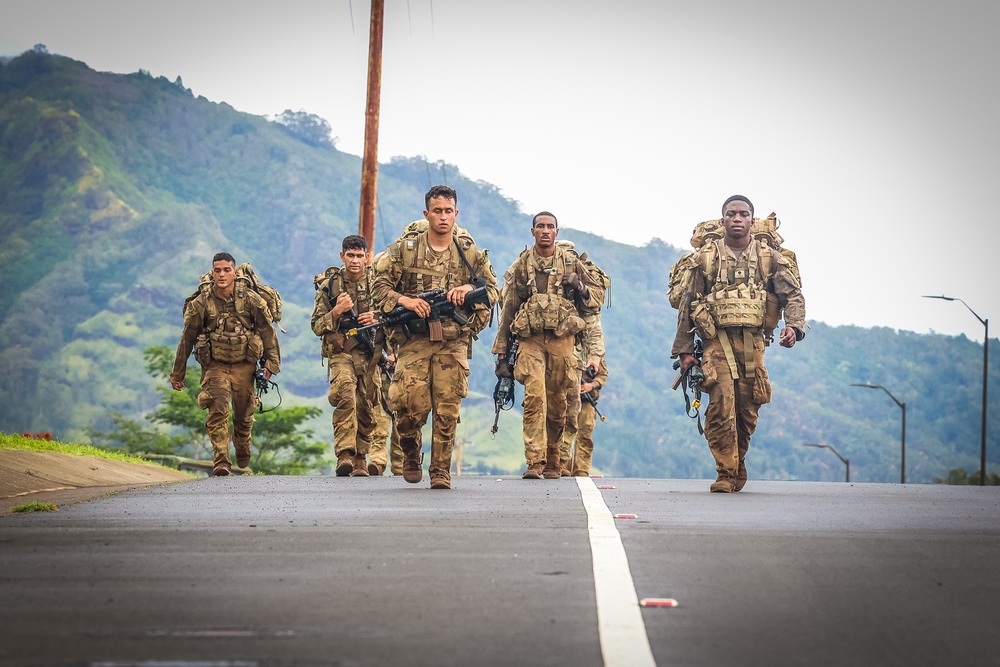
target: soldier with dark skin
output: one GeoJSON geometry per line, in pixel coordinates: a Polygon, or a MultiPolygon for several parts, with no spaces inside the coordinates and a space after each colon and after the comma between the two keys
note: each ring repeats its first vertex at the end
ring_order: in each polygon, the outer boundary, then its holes
{"type": "Polygon", "coordinates": [[[797,273],[782,255],[751,235],[754,213],[750,200],[739,194],[726,199],[722,209],[723,238],[704,245],[689,258],[691,271],[678,308],[678,326],[671,357],[679,357],[681,373],[699,362],[694,355],[694,334],[698,333],[705,347],[701,364],[705,377],[702,388],[710,396],[705,415],[705,435],[716,462],[717,479],[711,486],[711,492],[729,493],[742,490],[747,481],[746,454],[758,421],[759,407],[771,400],[771,385],[764,361],[766,338],[777,321],[777,313],[783,312],[785,325],[780,332],[779,344],[789,349],[805,336],[805,303],[797,273]],[[768,322],[768,303],[774,303],[774,322],[768,322]]]}
{"type": "Polygon", "coordinates": [[[512,376],[524,386],[523,436],[526,464],[523,479],[558,479],[561,475],[560,454],[568,405],[567,394],[579,384],[574,351],[576,334],[585,328],[579,303],[603,300],[603,292],[597,293],[598,286],[580,261],[556,243],[559,229],[557,218],[550,212],[544,211],[533,216],[531,232],[535,243],[518,257],[505,274],[500,322],[492,350],[497,356],[496,372],[498,377],[509,377],[510,369],[506,357],[509,337],[513,334],[519,339],[519,349],[512,376]]]}
{"type": "Polygon", "coordinates": [[[461,402],[468,393],[469,358],[471,354],[471,338],[486,326],[490,318],[490,307],[476,303],[465,325],[449,317],[430,322],[431,306],[416,295],[439,287],[444,290],[447,300],[460,309],[465,303],[465,296],[476,287],[473,280],[483,281],[491,307],[498,297],[495,274],[485,251],[480,251],[468,234],[452,234],[458,214],[458,194],[450,187],[439,185],[426,192],[424,216],[429,227],[411,238],[402,238],[391,245],[377,263],[372,295],[383,313],[401,306],[419,316],[405,328],[392,326],[388,332],[396,357],[395,371],[388,392],[388,405],[394,414],[403,456],[402,476],[408,483],[419,483],[422,479],[420,430],[433,412],[430,472],[431,489],[451,489],[451,463],[461,402]]]}
{"type": "Polygon", "coordinates": [[[178,391],[183,390],[188,358],[193,351],[202,368],[201,391],[198,397],[199,407],[208,410],[206,426],[214,451],[213,476],[225,476],[231,474],[229,443],[232,438],[239,468],[246,468],[251,458],[252,427],[258,404],[255,394],[254,374],[259,360],[264,362],[265,375],[268,380],[280,370],[280,351],[266,302],[255,292],[238,282],[235,259],[228,253],[218,253],[213,258],[210,288],[203,290],[184,309],[184,326],[170,377],[171,388],[178,391]],[[232,406],[233,430],[229,429],[230,404],[232,406]]]}
{"type": "Polygon", "coordinates": [[[366,460],[377,425],[377,408],[380,377],[377,363],[380,355],[381,337],[374,338],[375,352],[369,352],[354,338],[346,334],[348,329],[374,324],[377,318],[372,310],[371,284],[373,272],[367,264],[368,252],[366,239],[359,235],[349,235],[342,240],[341,267],[332,267],[316,278],[317,291],[311,320],[313,332],[322,339],[322,355],[327,360],[329,385],[328,400],[333,408],[334,451],[337,458],[336,476],[370,476],[366,460]]]}

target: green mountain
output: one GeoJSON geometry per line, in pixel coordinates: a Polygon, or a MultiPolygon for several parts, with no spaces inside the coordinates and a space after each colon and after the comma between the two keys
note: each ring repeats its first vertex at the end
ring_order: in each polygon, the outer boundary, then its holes
{"type": "MultiPolygon", "coordinates": [[[[0,431],[51,432],[64,439],[83,439],[86,427],[109,430],[112,411],[140,420],[159,403],[158,390],[143,369],[142,350],[151,345],[177,345],[183,298],[192,291],[215,251],[226,250],[255,267],[284,296],[283,372],[278,376],[285,404],[317,405],[325,411],[313,428],[320,437],[332,437],[318,342],[309,329],[314,275],[337,261],[341,237],[357,231],[361,162],[326,142],[321,119],[298,117],[282,124],[195,96],[181,84],[141,72],[127,75],[96,72],[69,58],[31,51],[0,64],[0,415],[0,431]]],[[[886,385],[907,407],[907,481],[928,482],[956,467],[978,470],[982,347],[966,338],[814,324],[805,341],[790,352],[776,347],[768,354],[775,401],[764,409],[748,463],[752,478],[843,480],[845,466],[830,452],[800,446],[804,443],[829,443],[851,461],[852,481],[899,481],[901,412],[885,394],[848,386],[869,381],[886,385]]],[[[608,421],[597,424],[595,466],[606,474],[657,477],[714,477],[707,446],[685,413],[682,395],[669,389],[674,374],[668,356],[676,318],[666,299],[667,269],[683,251],[656,240],[638,249],[566,228],[561,234],[588,252],[614,278],[610,305],[604,316],[611,378],[599,406],[608,421]]],[[[529,241],[530,217],[494,185],[466,178],[457,166],[414,157],[380,164],[376,245],[384,246],[423,209],[423,193],[432,185],[445,182],[459,191],[460,224],[471,230],[501,275],[529,241]]],[[[496,474],[521,470],[520,421],[516,411],[502,414],[497,439],[488,437],[493,417],[492,328],[475,345],[470,398],[465,402],[459,436],[463,444],[463,471],[496,474]]],[[[990,432],[996,435],[1000,414],[992,400],[990,432]]],[[[989,454],[993,471],[1000,460],[993,437],[989,454]]],[[[805,266],[805,286],[824,277],[811,275],[805,266]]],[[[686,228],[695,221],[669,221],[686,228]]]]}

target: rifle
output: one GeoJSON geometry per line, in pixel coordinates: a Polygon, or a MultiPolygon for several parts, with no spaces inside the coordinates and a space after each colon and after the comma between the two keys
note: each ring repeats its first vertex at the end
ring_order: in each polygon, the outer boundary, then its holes
{"type": "Polygon", "coordinates": [[[493,397],[495,405],[495,417],[491,432],[494,439],[498,429],[498,422],[501,410],[508,410],[514,407],[514,382],[513,373],[519,346],[519,339],[511,333],[508,339],[505,360],[510,372],[510,377],[499,377],[493,393],[493,397]]]}
{"type": "MultiPolygon", "coordinates": [[[[598,398],[593,395],[594,390],[589,391],[591,392],[581,393],[581,399],[594,407],[595,412],[602,422],[606,422],[606,418],[601,413],[597,407],[598,398]]],[[[584,368],[583,375],[583,379],[587,382],[593,382],[596,376],[596,369],[589,365],[584,368]]]]}
{"type": "MultiPolygon", "coordinates": [[[[341,323],[340,330],[347,330],[347,335],[354,336],[369,360],[375,355],[375,338],[373,329],[380,325],[380,322],[364,327],[360,327],[356,311],[352,307],[346,315],[346,320],[341,323]],[[350,333],[353,331],[358,333],[350,333]]],[[[381,346],[378,366],[391,375],[390,366],[387,352],[384,346],[381,346]]]]}
{"type": "Polygon", "coordinates": [[[459,309],[447,299],[447,294],[443,288],[438,288],[418,294],[415,298],[422,299],[431,306],[431,314],[426,318],[422,318],[414,312],[403,306],[397,306],[387,313],[383,315],[378,323],[361,327],[352,328],[345,333],[349,336],[358,336],[379,326],[401,326],[408,338],[411,334],[409,324],[414,321],[421,320],[428,322],[438,322],[444,317],[449,317],[459,324],[463,326],[469,323],[469,319],[465,313],[471,313],[472,306],[480,304],[490,308],[489,294],[485,285],[474,289],[466,294],[464,304],[459,309]]]}
{"type": "MultiPolygon", "coordinates": [[[[689,366],[685,371],[678,373],[671,386],[675,391],[684,383],[685,410],[688,416],[697,420],[698,429],[700,434],[705,434],[700,419],[699,410],[701,403],[700,398],[702,393],[701,388],[705,378],[704,372],[700,365],[703,355],[702,341],[696,338],[694,346],[693,355],[700,363],[689,366]],[[694,398],[689,396],[689,389],[694,398]]],[[[677,371],[680,367],[680,359],[674,361],[673,368],[677,371]]]]}

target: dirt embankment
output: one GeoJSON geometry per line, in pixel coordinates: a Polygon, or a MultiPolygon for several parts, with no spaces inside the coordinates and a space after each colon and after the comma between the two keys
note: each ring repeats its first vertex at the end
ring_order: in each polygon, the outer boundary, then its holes
{"type": "Polygon", "coordinates": [[[80,456],[46,451],[0,450],[0,516],[9,514],[12,507],[31,501],[40,501],[63,505],[99,498],[109,494],[149,485],[192,480],[192,475],[165,467],[87,456],[80,456]]]}

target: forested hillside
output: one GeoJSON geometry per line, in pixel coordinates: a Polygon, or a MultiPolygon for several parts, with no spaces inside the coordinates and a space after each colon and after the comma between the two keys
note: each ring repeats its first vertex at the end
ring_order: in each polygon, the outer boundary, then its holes
{"type": "MultiPolygon", "coordinates": [[[[152,345],[175,346],[180,332],[181,305],[216,251],[227,250],[252,265],[285,297],[280,383],[285,403],[323,407],[323,417],[312,426],[319,437],[331,437],[318,341],[309,328],[313,276],[337,261],[341,237],[357,231],[361,158],[340,152],[322,136],[322,120],[304,116],[284,125],[194,96],[181,84],[140,72],[126,75],[95,72],[79,61],[39,52],[29,52],[0,65],[0,431],[49,433],[80,440],[88,427],[107,430],[113,412],[141,421],[160,399],[143,365],[143,350],[152,345]]],[[[765,407],[748,463],[752,478],[843,480],[845,467],[831,452],[800,446],[805,443],[829,443],[851,460],[852,481],[899,481],[901,411],[884,393],[849,386],[870,381],[888,387],[907,407],[907,479],[927,483],[955,468],[978,469],[982,346],[964,338],[813,324],[805,340],[792,350],[774,347],[767,358],[775,388],[773,404],[765,407]]],[[[676,318],[665,297],[668,268],[684,251],[656,240],[638,249],[572,230],[573,220],[562,220],[562,235],[587,251],[613,278],[610,308],[604,314],[611,378],[599,404],[608,421],[597,425],[595,465],[606,474],[660,477],[714,477],[710,454],[692,419],[685,416],[682,395],[668,389],[673,376],[668,355],[676,318]]],[[[458,167],[417,157],[395,158],[380,166],[376,236],[382,247],[423,210],[423,192],[441,182],[459,191],[460,222],[488,250],[499,277],[530,240],[530,215],[492,184],[467,180],[458,167]]],[[[490,439],[493,327],[475,344],[471,392],[459,428],[465,472],[512,473],[521,470],[520,419],[515,411],[501,415],[498,438],[490,439]]],[[[690,229],[697,221],[669,219],[663,229],[690,229]]],[[[1000,408],[992,399],[990,433],[998,433],[1000,408]]],[[[809,283],[833,278],[813,275],[803,266],[807,303],[809,283]]],[[[992,437],[991,470],[1000,462],[992,437]]],[[[579,196],[593,196],[585,184],[579,196]]]]}

